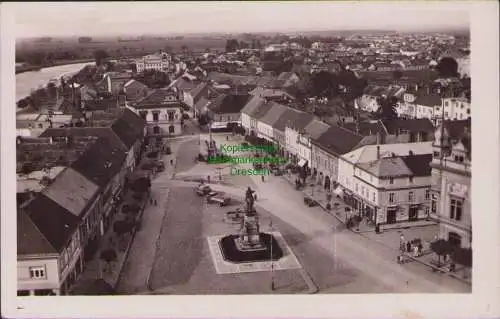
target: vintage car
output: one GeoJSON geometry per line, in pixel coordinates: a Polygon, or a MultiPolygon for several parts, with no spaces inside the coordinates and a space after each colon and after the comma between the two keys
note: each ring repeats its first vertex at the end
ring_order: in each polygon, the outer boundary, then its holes
{"type": "Polygon", "coordinates": [[[203,185],[205,184],[201,185],[200,185],[195,188],[195,192],[196,192],[198,196],[203,197],[201,196],[205,196],[211,193],[212,191],[211,187],[208,185],[203,185]]]}
{"type": "Polygon", "coordinates": [[[309,197],[304,197],[304,204],[305,204],[310,207],[313,207],[318,206],[318,202],[313,199],[309,197]]]}
{"type": "Polygon", "coordinates": [[[218,193],[213,195],[209,194],[207,197],[207,202],[211,204],[214,203],[218,203],[221,207],[225,206],[229,204],[231,200],[230,197],[226,196],[225,195],[221,193],[218,193]]]}

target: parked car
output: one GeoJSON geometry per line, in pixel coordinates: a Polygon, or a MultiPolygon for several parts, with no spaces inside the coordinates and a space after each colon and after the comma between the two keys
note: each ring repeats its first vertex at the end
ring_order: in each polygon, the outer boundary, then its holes
{"type": "Polygon", "coordinates": [[[306,196],[305,198],[304,196],[304,202],[307,206],[312,207],[314,207],[318,205],[318,202],[315,200],[311,198],[306,196]]]}
{"type": "Polygon", "coordinates": [[[282,176],[284,173],[284,171],[280,169],[275,169],[273,173],[275,177],[276,176],[282,176]]]}
{"type": "Polygon", "coordinates": [[[205,196],[212,192],[212,190],[210,186],[208,185],[200,185],[195,188],[195,192],[196,192],[198,196],[203,197],[201,196],[205,196]]]}
{"type": "Polygon", "coordinates": [[[212,196],[208,196],[207,198],[207,202],[210,203],[218,203],[221,207],[225,206],[229,204],[231,200],[230,197],[229,197],[222,195],[214,195],[212,196]]]}

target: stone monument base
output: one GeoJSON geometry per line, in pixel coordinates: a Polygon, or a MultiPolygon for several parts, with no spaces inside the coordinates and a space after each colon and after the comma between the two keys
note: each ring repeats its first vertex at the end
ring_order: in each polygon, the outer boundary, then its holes
{"type": "Polygon", "coordinates": [[[224,237],[219,240],[219,244],[220,250],[225,261],[236,263],[244,263],[261,261],[278,260],[283,257],[283,252],[279,244],[272,234],[264,233],[259,233],[260,241],[260,245],[255,245],[251,246],[243,244],[240,240],[239,235],[229,235],[224,237]]]}

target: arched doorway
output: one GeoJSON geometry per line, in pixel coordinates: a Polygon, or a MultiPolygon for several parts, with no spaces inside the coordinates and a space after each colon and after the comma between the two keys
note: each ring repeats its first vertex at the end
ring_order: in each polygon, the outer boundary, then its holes
{"type": "Polygon", "coordinates": [[[324,187],[325,190],[330,190],[331,187],[330,182],[330,178],[329,176],[325,176],[324,187]]]}

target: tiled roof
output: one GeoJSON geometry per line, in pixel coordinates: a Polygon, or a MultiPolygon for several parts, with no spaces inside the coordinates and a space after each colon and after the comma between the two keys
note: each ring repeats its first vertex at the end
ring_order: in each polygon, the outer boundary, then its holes
{"type": "Polygon", "coordinates": [[[334,154],[344,154],[352,151],[354,147],[360,143],[363,137],[341,127],[335,125],[331,125],[319,138],[315,139],[311,139],[313,143],[322,148],[334,154]]]}
{"type": "Polygon", "coordinates": [[[371,145],[367,145],[357,149],[343,156],[347,160],[352,163],[365,163],[375,161],[377,158],[377,147],[379,147],[380,152],[380,156],[384,157],[389,156],[393,153],[397,156],[407,156],[411,150],[415,155],[426,154],[432,154],[432,142],[420,142],[416,143],[405,143],[391,144],[371,145]]]}
{"type": "MultiPolygon", "coordinates": [[[[57,252],[62,252],[75,232],[81,219],[76,216],[60,205],[42,193],[40,193],[24,208],[25,212],[29,215],[30,219],[44,237],[57,252]]],[[[37,243],[34,241],[30,243],[22,243],[20,248],[30,253],[36,253],[35,248],[43,248],[42,253],[46,252],[47,246],[43,247],[36,247],[37,243]],[[30,248],[26,248],[26,245],[34,245],[30,248]]],[[[26,239],[22,237],[22,242],[26,239]]]]}
{"type": "Polygon", "coordinates": [[[82,156],[71,165],[73,169],[100,187],[105,187],[109,182],[121,169],[126,158],[126,153],[121,149],[112,146],[106,138],[99,138],[93,145],[88,148],[82,156]]]}
{"type": "Polygon", "coordinates": [[[401,157],[384,157],[370,163],[362,163],[357,165],[361,168],[380,178],[411,176],[413,175],[412,171],[407,167],[405,163],[401,157]]]}
{"type": "Polygon", "coordinates": [[[23,210],[19,209],[17,213],[17,254],[20,255],[52,254],[57,254],[58,252],[45,236],[38,228],[27,214],[23,210]]]}
{"type": "Polygon", "coordinates": [[[209,104],[208,107],[212,112],[217,113],[240,113],[252,96],[248,95],[240,95],[226,94],[222,94],[209,104]]]}
{"type": "Polygon", "coordinates": [[[118,118],[111,126],[111,128],[115,134],[119,137],[123,144],[129,149],[141,138],[138,134],[125,119],[121,118],[118,118]]]}
{"type": "Polygon", "coordinates": [[[412,133],[425,132],[432,134],[435,130],[432,122],[428,119],[393,119],[389,120],[381,120],[387,130],[388,134],[399,134],[399,130],[406,130],[412,133]]]}
{"type": "Polygon", "coordinates": [[[299,112],[293,122],[288,123],[287,126],[292,128],[296,131],[302,131],[312,120],[313,122],[314,116],[311,114],[303,112],[299,112]]]}
{"type": "Polygon", "coordinates": [[[287,107],[283,105],[274,102],[270,102],[268,103],[272,104],[271,108],[260,120],[260,122],[273,126],[283,114],[287,109],[287,107]]]}
{"type": "Polygon", "coordinates": [[[272,103],[268,102],[264,102],[266,103],[261,104],[254,112],[252,116],[253,119],[259,120],[267,114],[270,110],[272,106],[272,103]]]}
{"type": "Polygon", "coordinates": [[[80,217],[92,200],[98,191],[99,187],[95,184],[73,169],[71,168],[67,168],[58,175],[52,184],[43,190],[43,194],[66,209],[74,215],[80,217]]]}
{"type": "Polygon", "coordinates": [[[108,139],[112,145],[120,145],[123,149],[127,151],[129,149],[115,133],[110,127],[72,127],[68,128],[50,128],[45,130],[39,137],[61,137],[72,136],[79,137],[88,136],[103,137],[108,139]]]}
{"type": "Polygon", "coordinates": [[[244,113],[248,115],[252,116],[255,111],[258,110],[259,107],[265,103],[265,101],[264,99],[257,96],[254,96],[250,98],[250,99],[241,111],[241,113],[244,113]]]}
{"type": "Polygon", "coordinates": [[[345,128],[355,133],[365,136],[373,135],[378,133],[385,134],[386,132],[385,128],[382,122],[377,120],[378,121],[367,121],[359,122],[358,124],[351,122],[353,123],[346,123],[342,125],[345,128]]]}
{"type": "Polygon", "coordinates": [[[276,131],[277,130],[284,133],[286,126],[295,121],[295,120],[299,115],[299,111],[291,108],[286,108],[286,110],[274,124],[273,127],[276,131]]]}
{"type": "Polygon", "coordinates": [[[431,107],[436,106],[441,106],[441,98],[439,95],[435,94],[430,94],[422,93],[417,96],[415,103],[416,105],[429,106],[431,107]]]}
{"type": "Polygon", "coordinates": [[[327,124],[319,120],[315,119],[313,119],[308,125],[304,127],[304,131],[308,134],[310,138],[315,139],[319,138],[323,133],[327,131],[330,126],[330,125],[327,124]]]}
{"type": "Polygon", "coordinates": [[[414,176],[419,177],[431,176],[431,168],[429,164],[432,160],[432,154],[422,154],[418,155],[410,155],[402,157],[403,161],[410,170],[414,176]]]}

